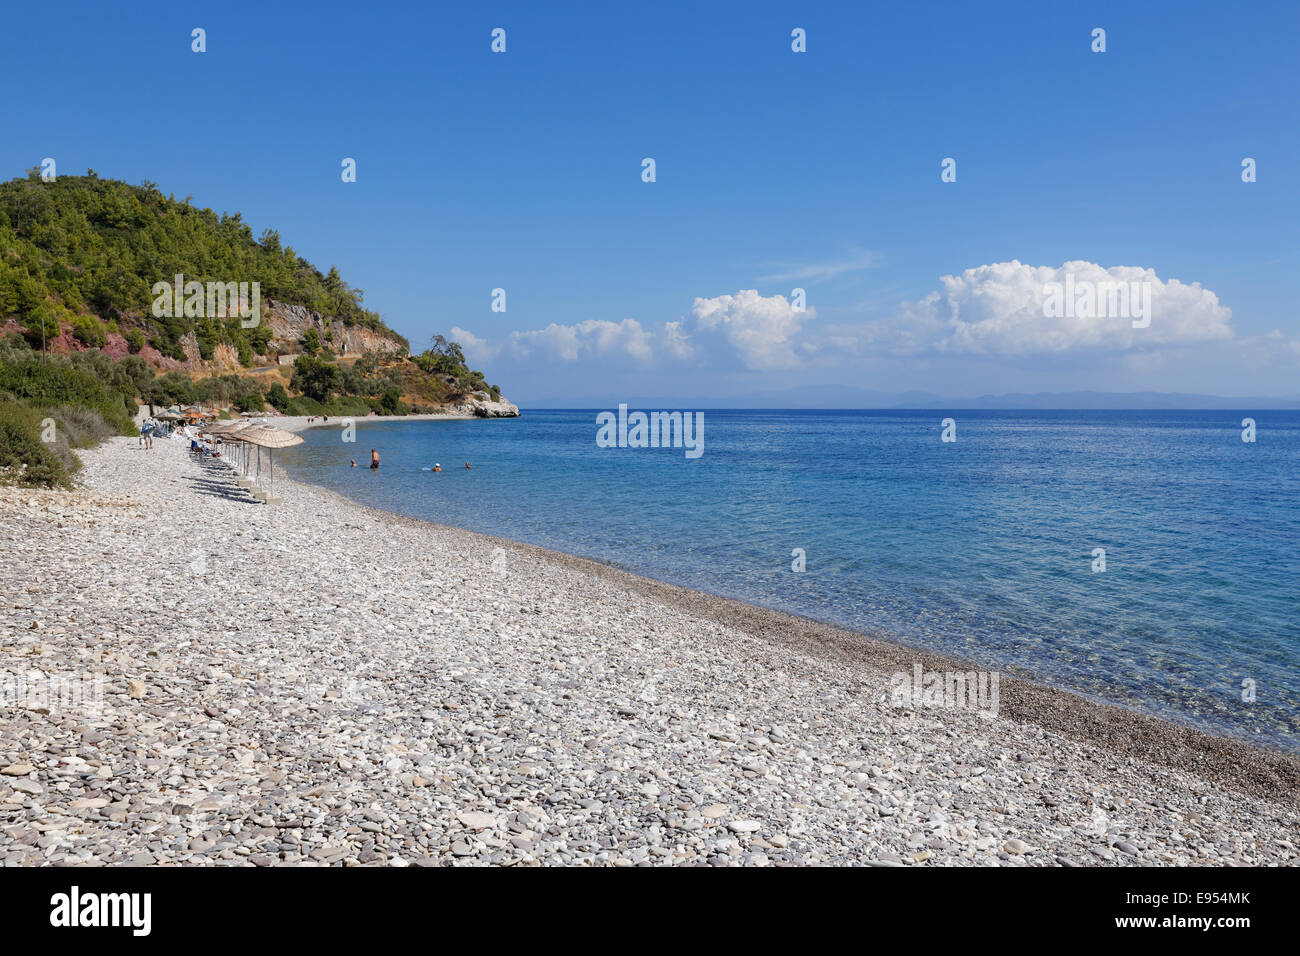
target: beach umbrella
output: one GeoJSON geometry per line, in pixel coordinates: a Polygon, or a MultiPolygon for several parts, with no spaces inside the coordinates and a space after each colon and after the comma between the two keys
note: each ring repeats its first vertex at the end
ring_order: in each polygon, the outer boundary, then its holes
{"type": "MultiPolygon", "coordinates": [[[[223,442],[230,443],[240,442],[239,433],[250,427],[248,422],[241,420],[233,420],[210,426],[207,430],[208,435],[219,437],[223,442]]],[[[238,466],[233,462],[229,462],[232,469],[238,470],[238,466]]]]}
{"type": "Polygon", "coordinates": [[[251,443],[244,440],[243,434],[249,430],[258,427],[248,421],[242,420],[229,423],[222,433],[223,440],[237,443],[239,454],[239,464],[238,469],[244,478],[248,478],[251,469],[250,452],[251,443]]]}
{"type": "Polygon", "coordinates": [[[301,436],[284,430],[265,426],[253,426],[242,430],[239,434],[240,440],[258,447],[258,472],[260,477],[261,448],[266,448],[268,452],[268,499],[273,489],[273,453],[275,449],[301,444],[303,440],[301,436]]]}

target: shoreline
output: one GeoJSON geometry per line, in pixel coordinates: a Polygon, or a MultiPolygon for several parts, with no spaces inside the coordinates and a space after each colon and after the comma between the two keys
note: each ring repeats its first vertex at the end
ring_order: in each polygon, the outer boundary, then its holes
{"type": "MultiPolygon", "coordinates": [[[[321,421],[322,416],[284,416],[272,416],[267,419],[274,427],[295,433],[312,428],[336,426],[348,416],[331,416],[332,421],[321,421]],[[314,417],[317,421],[307,421],[314,417]]],[[[478,417],[470,414],[436,413],[422,413],[409,415],[369,415],[353,419],[357,424],[398,421],[474,420],[478,417]]]]}
{"type": "Polygon", "coordinates": [[[190,865],[812,865],[1297,865],[1297,761],[1010,677],[1002,681],[1000,714],[889,706],[889,675],[917,664],[943,670],[954,661],[784,613],[656,581],[603,563],[369,508],[333,492],[277,474],[278,506],[251,503],[219,462],[193,460],[180,441],[160,440],[147,452],[119,438],[84,453],[80,491],[1,491],[0,576],[19,583],[0,610],[0,675],[92,668],[104,683],[102,714],[0,706],[0,863],[178,863],[190,865]]]}

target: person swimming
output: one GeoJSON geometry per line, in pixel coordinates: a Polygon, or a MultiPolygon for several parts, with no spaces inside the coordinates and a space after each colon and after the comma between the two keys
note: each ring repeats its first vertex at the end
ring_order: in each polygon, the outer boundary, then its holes
{"type": "Polygon", "coordinates": [[[466,462],[465,463],[465,468],[468,470],[472,467],[468,461],[466,462]]]}
{"type": "Polygon", "coordinates": [[[378,470],[380,466],[380,461],[379,454],[376,449],[371,449],[371,461],[370,466],[371,470],[378,470]]]}
{"type": "Polygon", "coordinates": [[[355,459],[351,459],[350,462],[350,466],[354,468],[357,467],[355,459]]]}
{"type": "Polygon", "coordinates": [[[435,463],[435,465],[433,469],[434,472],[440,472],[442,471],[440,463],[435,463]]]}

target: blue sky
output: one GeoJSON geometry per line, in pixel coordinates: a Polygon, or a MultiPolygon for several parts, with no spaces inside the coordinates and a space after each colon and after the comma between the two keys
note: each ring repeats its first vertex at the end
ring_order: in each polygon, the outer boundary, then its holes
{"type": "Polygon", "coordinates": [[[610,407],[624,395],[732,395],[820,383],[947,394],[1081,389],[1300,394],[1300,330],[1295,303],[1300,170],[1295,3],[1038,3],[999,4],[517,4],[144,4],[125,11],[82,4],[14,7],[5,15],[10,83],[0,167],[9,178],[51,156],[61,171],[141,181],[279,232],[302,255],[366,290],[366,303],[420,348],[434,332],[453,333],[492,380],[519,402],[561,398],[610,407]],[[1043,318],[1036,296],[1069,271],[1081,279],[1124,275],[1156,284],[1151,327],[1132,330],[1128,320],[1043,318]],[[342,158],[357,159],[357,183],[340,181],[342,158]],[[192,28],[206,29],[207,53],[191,53],[192,28]],[[957,182],[939,181],[943,158],[957,160],[957,182]],[[1242,158],[1257,160],[1257,182],[1241,182],[1242,158]],[[506,53],[489,50],[494,27],[506,29],[506,53]],[[807,53],[791,51],[793,28],[807,30],[807,53]],[[1106,29],[1106,53],[1091,52],[1093,28],[1106,29]],[[793,288],[805,289],[808,312],[790,308],[793,288]],[[657,181],[642,182],[642,158],[655,159],[657,181]],[[492,289],[506,289],[506,312],[492,312],[492,289]]]}

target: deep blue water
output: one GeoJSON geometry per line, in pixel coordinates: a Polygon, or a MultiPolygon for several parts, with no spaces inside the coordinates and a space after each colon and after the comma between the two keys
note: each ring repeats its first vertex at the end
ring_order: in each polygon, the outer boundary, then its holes
{"type": "Polygon", "coordinates": [[[597,448],[595,411],[545,411],[509,420],[358,423],[354,445],[332,427],[304,432],[305,444],[276,454],[293,475],[376,507],[608,561],[645,575],[881,635],[1270,747],[1297,750],[1300,706],[1300,412],[1260,412],[1256,443],[1241,441],[1241,412],[958,411],[956,443],[941,443],[941,411],[707,411],[703,457],[689,461],[681,449],[597,448]],[[1106,571],[1093,572],[1093,548],[1106,549],[1106,571]],[[795,547],[806,551],[806,571],[791,571],[795,547]],[[1256,702],[1243,702],[1243,679],[1255,681],[1256,702]],[[379,473],[366,468],[372,446],[383,456],[379,473]],[[438,460],[444,473],[421,472],[438,460]]]}

